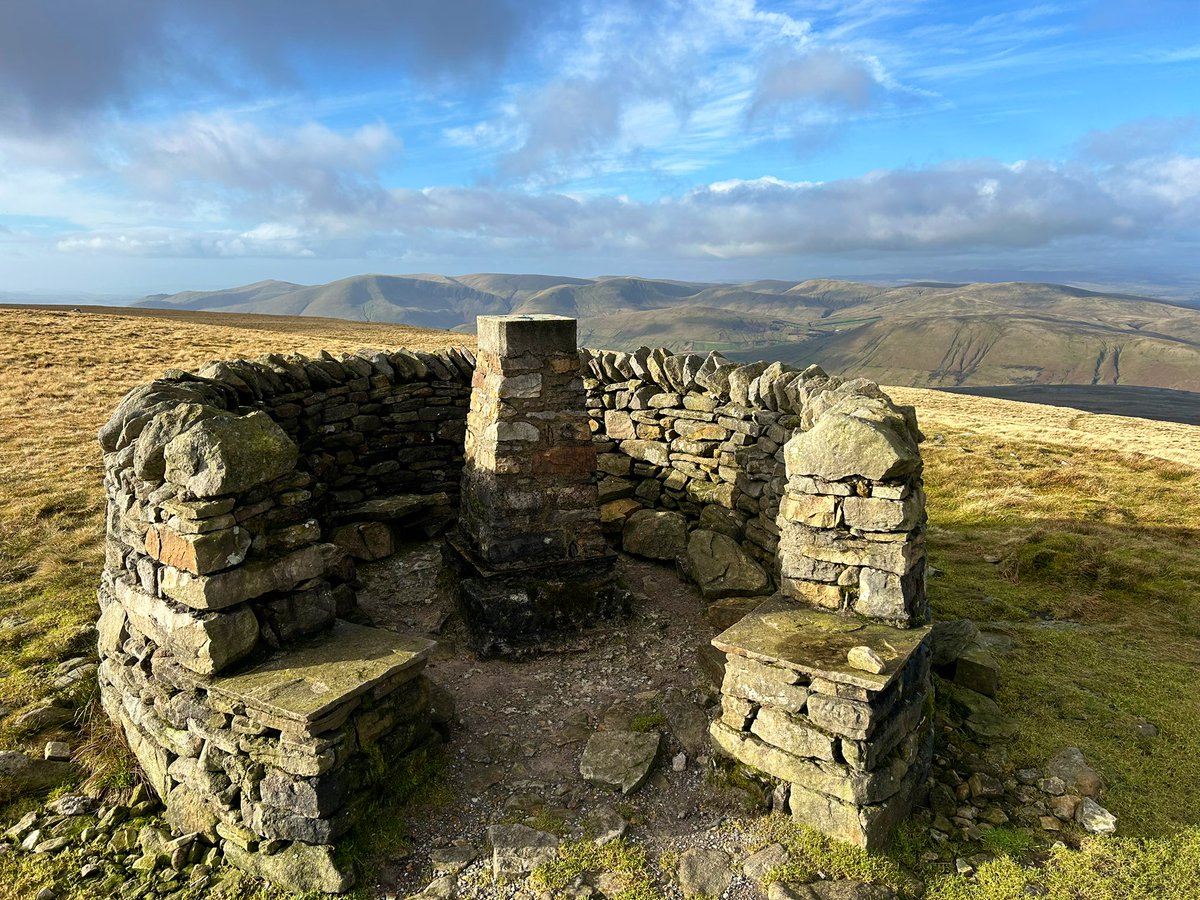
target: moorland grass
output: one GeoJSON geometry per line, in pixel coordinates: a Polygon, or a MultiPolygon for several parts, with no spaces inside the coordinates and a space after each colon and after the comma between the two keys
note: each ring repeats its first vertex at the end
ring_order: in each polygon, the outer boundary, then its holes
{"type": "MultiPolygon", "coordinates": [[[[928,440],[924,449],[930,518],[931,599],[937,618],[971,617],[1008,640],[999,701],[1021,726],[1011,748],[1012,764],[1039,764],[1063,745],[1077,745],[1102,770],[1109,785],[1104,802],[1119,818],[1120,839],[1085,841],[1079,849],[1055,851],[1040,876],[1007,855],[980,868],[975,880],[930,874],[932,900],[1001,900],[1018,896],[1033,879],[1054,898],[1200,898],[1200,700],[1193,686],[1200,657],[1200,428],[910,389],[894,389],[899,400],[916,404],[928,440]],[[1149,722],[1160,730],[1151,738],[1136,727],[1149,722]]],[[[18,710],[53,696],[51,673],[57,662],[89,652],[103,542],[103,490],[95,432],[128,389],[172,367],[197,368],[209,359],[403,345],[429,349],[465,342],[469,337],[387,325],[211,314],[161,316],[0,309],[0,507],[0,704],[18,710]]],[[[0,897],[27,897],[53,882],[69,897],[101,896],[91,886],[72,885],[72,856],[0,855],[0,897]]],[[[78,761],[95,787],[124,791],[137,775],[99,718],[88,725],[78,761]]],[[[845,865],[848,874],[877,864],[810,836],[794,838],[802,865],[845,865]]],[[[571,870],[611,864],[630,865],[631,890],[645,887],[634,860],[592,856],[581,849],[544,877],[556,882],[571,870]]],[[[229,900],[265,897],[270,893],[235,875],[208,896],[229,900]]],[[[11,714],[0,721],[0,746],[35,749],[32,736],[16,732],[11,714]]],[[[30,803],[0,809],[0,824],[16,818],[30,803]]],[[[92,687],[68,699],[82,707],[92,687]]]]}

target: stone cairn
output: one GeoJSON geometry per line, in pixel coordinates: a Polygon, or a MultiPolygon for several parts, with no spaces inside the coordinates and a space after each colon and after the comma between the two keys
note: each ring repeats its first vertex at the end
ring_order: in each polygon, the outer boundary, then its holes
{"type": "Polygon", "coordinates": [[[194,375],[176,371],[129,394],[100,433],[108,498],[108,541],[100,594],[99,678],[103,708],[124,733],[178,833],[200,835],[242,869],[300,890],[341,891],[351,884],[331,849],[377,794],[434,744],[424,666],[430,643],[355,623],[355,561],[385,558],[400,540],[433,537],[458,520],[444,547],[476,650],[520,654],[558,632],[626,612],[628,596],[614,584],[606,536],[638,555],[677,561],[707,599],[727,604],[728,627],[713,643],[723,674],[723,713],[710,730],[717,748],[754,772],[787,785],[795,818],[862,846],[878,847],[921,791],[931,752],[929,662],[919,435],[911,409],[894,406],[872,382],[829,377],[817,367],[731,363],[720,355],[575,350],[575,321],[553,317],[481,318],[480,353],[369,352],[214,363],[194,375]]]}
{"type": "Polygon", "coordinates": [[[592,441],[576,342],[576,320],[557,316],[485,316],[478,319],[478,354],[468,421],[459,526],[449,537],[447,557],[458,574],[454,594],[470,630],[472,648],[482,654],[518,655],[538,650],[546,637],[579,628],[599,618],[611,618],[628,612],[628,594],[614,585],[614,555],[601,531],[596,476],[596,451],[592,441]]]}

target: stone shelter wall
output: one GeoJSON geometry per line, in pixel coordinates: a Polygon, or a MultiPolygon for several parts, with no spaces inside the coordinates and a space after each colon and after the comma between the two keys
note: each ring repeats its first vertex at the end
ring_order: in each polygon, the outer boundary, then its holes
{"type": "Polygon", "coordinates": [[[448,524],[457,493],[473,356],[467,351],[427,353],[365,351],[351,356],[281,357],[211,364],[195,375],[176,371],[130,392],[100,433],[108,498],[106,560],[100,588],[100,689],[105,712],[121,726],[178,831],[205,834],[237,864],[284,884],[299,871],[334,891],[348,886],[328,849],[393,767],[426,750],[431,740],[428,686],[422,673],[430,643],[342,621],[355,610],[354,561],[388,555],[397,536],[429,536],[448,524]]]}
{"type": "MultiPolygon", "coordinates": [[[[902,625],[922,623],[927,615],[924,586],[924,504],[915,413],[892,403],[873,381],[831,377],[814,365],[802,371],[781,363],[733,364],[719,354],[679,354],[645,348],[632,353],[585,350],[589,410],[598,452],[602,517],[612,531],[624,529],[641,508],[677,511],[685,516],[694,541],[697,532],[727,536],[764,569],[771,582],[747,593],[768,593],[771,585],[822,608],[851,610],[902,625]]],[[[693,554],[674,546],[686,567],[713,546],[713,537],[693,554]]],[[[714,596],[730,592],[717,585],[714,596]]]]}
{"type": "MultiPolygon", "coordinates": [[[[130,392],[100,433],[108,498],[106,560],[99,591],[100,689],[105,710],[122,728],[178,831],[205,834],[234,862],[273,881],[339,891],[349,885],[329,848],[391,772],[431,745],[429,693],[423,670],[430,643],[355,624],[355,561],[389,556],[398,539],[438,535],[456,519],[472,388],[497,391],[497,441],[523,439],[506,415],[549,415],[529,405],[529,374],[477,368],[470,350],[437,353],[362,351],[352,355],[282,356],[210,364],[195,375],[176,371],[130,392]]],[[[544,463],[596,457],[600,524],[629,552],[679,563],[708,600],[753,595],[757,612],[713,643],[727,656],[724,717],[713,726],[720,750],[763,774],[788,781],[794,797],[810,797],[804,817],[823,804],[832,830],[870,821],[870,844],[907,808],[928,754],[924,509],[916,418],[868,381],[829,377],[824,371],[643,348],[633,353],[583,350],[562,365],[563,392],[578,394],[587,412],[571,429],[544,463]],[[862,637],[883,675],[867,682],[820,642],[770,643],[797,621],[806,633],[872,626],[862,637]]]]}

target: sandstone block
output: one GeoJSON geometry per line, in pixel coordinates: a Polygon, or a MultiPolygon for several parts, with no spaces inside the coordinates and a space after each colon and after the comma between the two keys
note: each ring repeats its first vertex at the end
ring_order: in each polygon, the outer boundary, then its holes
{"type": "Polygon", "coordinates": [[[628,412],[616,410],[606,410],[604,415],[605,425],[605,431],[609,439],[618,441],[631,440],[637,437],[634,424],[628,412]]]}
{"type": "Polygon", "coordinates": [[[621,451],[632,458],[661,467],[669,467],[670,460],[667,446],[656,441],[631,439],[622,441],[620,445],[621,451]]]}
{"type": "Polygon", "coordinates": [[[236,526],[200,534],[182,534],[165,525],[152,525],[145,535],[145,547],[147,554],[168,566],[187,571],[196,575],[203,575],[229,568],[243,562],[251,546],[251,536],[247,530],[236,526]]]}
{"type": "Polygon", "coordinates": [[[833,528],[837,526],[838,504],[836,497],[817,495],[788,493],[780,503],[779,518],[791,522],[796,522],[814,528],[833,528]]]}

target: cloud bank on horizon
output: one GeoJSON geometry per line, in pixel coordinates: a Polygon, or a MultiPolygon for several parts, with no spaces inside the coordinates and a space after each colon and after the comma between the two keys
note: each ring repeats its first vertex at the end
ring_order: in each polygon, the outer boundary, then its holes
{"type": "Polygon", "coordinates": [[[1196,289],[1200,214],[1200,21],[1191,0],[1075,0],[1041,5],[910,0],[779,2],[748,0],[353,0],[325,1],[49,0],[0,6],[0,289],[66,288],[116,292],[208,288],[267,278],[320,281],[364,271],[544,271],[568,276],[624,272],[694,279],[849,277],[1035,277],[1196,289]]]}

